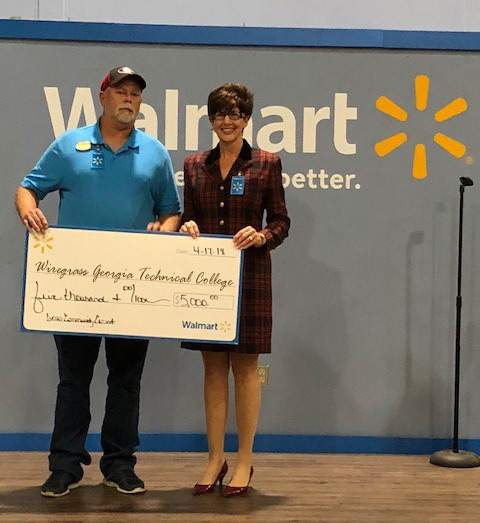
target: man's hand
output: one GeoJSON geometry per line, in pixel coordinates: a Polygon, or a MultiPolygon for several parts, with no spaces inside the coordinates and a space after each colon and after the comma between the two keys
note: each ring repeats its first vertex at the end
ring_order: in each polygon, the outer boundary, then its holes
{"type": "Polygon", "coordinates": [[[148,223],[147,227],[147,231],[157,232],[161,231],[161,223],[157,221],[156,222],[152,222],[148,223]]]}
{"type": "Polygon", "coordinates": [[[22,220],[23,223],[29,232],[36,232],[42,234],[47,230],[49,226],[47,221],[41,210],[39,208],[35,208],[25,213],[22,220]]]}
{"type": "Polygon", "coordinates": [[[176,213],[174,214],[162,215],[158,217],[157,221],[151,222],[147,225],[147,230],[154,232],[177,232],[180,224],[180,213],[176,213]]]}
{"type": "Polygon", "coordinates": [[[21,221],[28,231],[43,234],[49,227],[48,223],[42,211],[38,208],[35,194],[30,190],[20,186],[17,190],[15,197],[15,205],[21,221]]]}

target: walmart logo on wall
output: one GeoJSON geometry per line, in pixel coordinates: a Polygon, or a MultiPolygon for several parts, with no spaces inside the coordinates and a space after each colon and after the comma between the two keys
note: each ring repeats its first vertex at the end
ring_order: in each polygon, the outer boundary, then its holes
{"type": "MultiPolygon", "coordinates": [[[[442,148],[451,155],[458,159],[462,158],[466,151],[466,145],[438,131],[433,137],[433,142],[442,148]]],[[[468,105],[466,100],[459,97],[437,111],[434,116],[435,121],[440,123],[448,120],[467,111],[468,105]]],[[[415,179],[423,179],[428,175],[427,161],[427,152],[425,143],[416,143],[414,152],[412,174],[415,179]]],[[[375,151],[378,156],[384,157],[408,141],[408,135],[404,132],[399,132],[375,144],[375,151]]],[[[376,102],[376,108],[383,113],[401,122],[405,122],[408,118],[408,112],[396,104],[386,96],[380,96],[376,102]]],[[[415,79],[415,90],[416,110],[425,111],[428,105],[428,100],[430,80],[426,75],[418,75],[415,79]]]]}

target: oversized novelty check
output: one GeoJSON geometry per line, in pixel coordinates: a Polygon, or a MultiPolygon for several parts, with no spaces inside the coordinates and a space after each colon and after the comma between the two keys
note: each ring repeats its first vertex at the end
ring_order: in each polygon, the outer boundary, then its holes
{"type": "Polygon", "coordinates": [[[89,230],[52,227],[43,236],[27,234],[22,329],[27,330],[129,337],[170,338],[187,340],[238,343],[238,333],[243,252],[234,248],[231,237],[203,235],[195,240],[185,234],[89,230]]]}

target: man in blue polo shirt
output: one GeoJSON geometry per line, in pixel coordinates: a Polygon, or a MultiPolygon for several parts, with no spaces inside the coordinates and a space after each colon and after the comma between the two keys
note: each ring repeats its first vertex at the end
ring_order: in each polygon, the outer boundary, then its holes
{"type": "MultiPolygon", "coordinates": [[[[104,111],[97,124],[68,131],[53,142],[30,173],[25,177],[17,191],[15,203],[21,221],[28,230],[43,233],[49,226],[37,203],[50,192],[59,191],[60,199],[58,225],[111,229],[146,229],[152,231],[178,231],[181,208],[168,152],[162,144],[134,127],[146,85],[145,80],[128,67],[113,68],[106,76],[101,86],[99,97],[104,111]]],[[[55,415],[55,424],[50,448],[49,463],[51,474],[40,490],[43,495],[53,497],[63,496],[78,485],[83,475],[82,464],[88,465],[92,461],[84,446],[90,420],[89,389],[102,337],[55,335],[59,364],[59,382],[55,415]]],[[[106,484],[123,493],[133,494],[145,491],[144,483],[134,472],[135,450],[139,443],[138,426],[140,382],[149,340],[105,338],[105,346],[108,371],[108,390],[101,439],[104,454],[99,464],[106,484]]]]}

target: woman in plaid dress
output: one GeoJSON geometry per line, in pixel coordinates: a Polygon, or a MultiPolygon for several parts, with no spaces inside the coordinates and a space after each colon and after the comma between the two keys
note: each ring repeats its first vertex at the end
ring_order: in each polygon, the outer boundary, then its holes
{"type": "Polygon", "coordinates": [[[213,492],[217,482],[222,482],[228,468],[224,456],[224,439],[228,410],[228,377],[231,364],[235,384],[236,416],[239,444],[237,461],[230,483],[223,491],[223,495],[228,497],[246,493],[253,470],[251,466],[253,442],[257,424],[260,404],[260,389],[257,368],[258,353],[271,353],[272,304],[270,251],[282,243],[287,236],[290,222],[286,211],[280,158],[270,153],[252,148],[243,138],[243,132],[251,116],[253,107],[253,95],[245,86],[231,83],[221,86],[210,93],[208,100],[208,112],[212,127],[219,139],[217,148],[187,158],[184,167],[184,212],[180,231],[196,237],[201,233],[232,235],[235,247],[245,250],[239,337],[239,345],[182,342],[182,347],[202,351],[205,373],[204,393],[209,452],[209,459],[206,469],[193,491],[196,495],[213,492]],[[263,227],[263,216],[266,211],[266,223],[263,227]]]}

